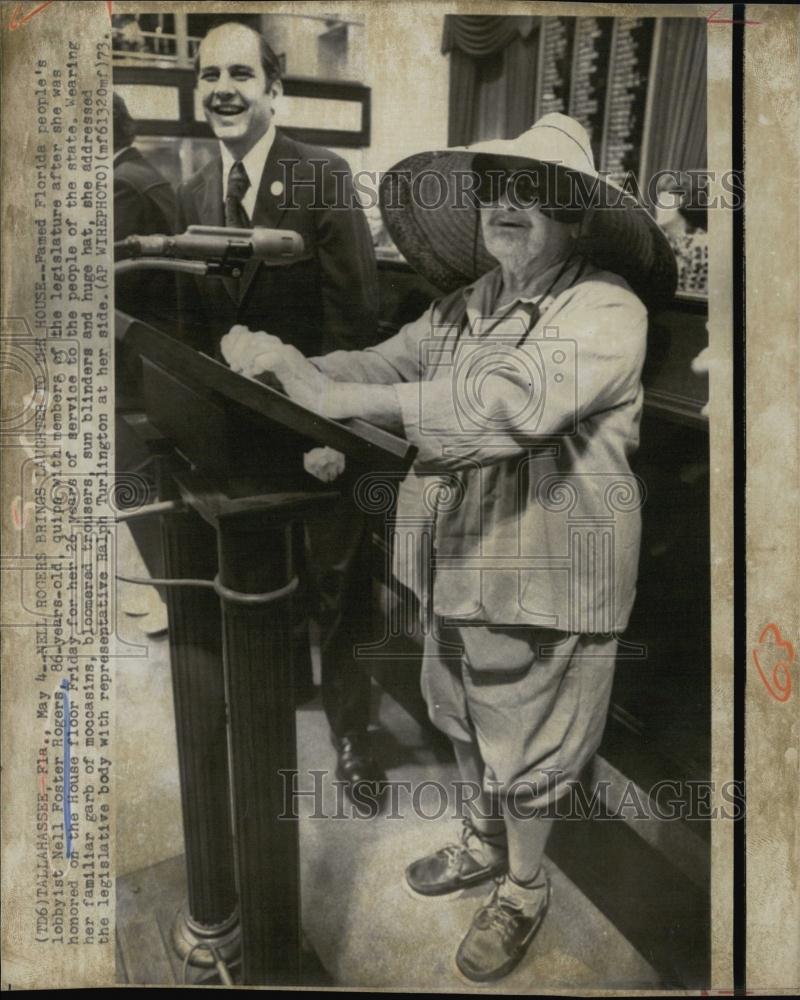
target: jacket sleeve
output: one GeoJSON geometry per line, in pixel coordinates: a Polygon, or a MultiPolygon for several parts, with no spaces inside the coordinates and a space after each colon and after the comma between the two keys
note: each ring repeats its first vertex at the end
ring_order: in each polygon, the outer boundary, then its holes
{"type": "Polygon", "coordinates": [[[142,196],[136,188],[126,180],[117,175],[114,179],[114,238],[116,242],[126,239],[130,235],[142,233],[143,229],[144,212],[143,208],[144,200],[142,196]]]}
{"type": "Polygon", "coordinates": [[[406,438],[418,447],[417,467],[433,471],[454,470],[476,463],[491,464],[518,454],[550,437],[578,433],[578,426],[610,409],[638,401],[646,344],[647,312],[635,295],[608,283],[586,281],[568,292],[570,297],[555,317],[557,339],[529,338],[521,348],[512,341],[463,338],[451,357],[445,358],[446,377],[397,386],[406,438]]]}
{"type": "Polygon", "coordinates": [[[360,351],[336,350],[324,356],[308,359],[324,374],[337,381],[379,384],[418,383],[426,377],[431,357],[447,336],[455,333],[458,327],[450,319],[463,299],[462,293],[458,291],[442,299],[434,301],[417,320],[406,324],[394,335],[378,345],[360,351]]]}
{"type": "Polygon", "coordinates": [[[325,351],[361,349],[375,342],[377,331],[377,271],[370,230],[366,217],[356,198],[351,173],[344,160],[337,158],[329,161],[323,171],[323,208],[318,221],[316,234],[318,259],[321,272],[324,332],[323,345],[325,351]]]}

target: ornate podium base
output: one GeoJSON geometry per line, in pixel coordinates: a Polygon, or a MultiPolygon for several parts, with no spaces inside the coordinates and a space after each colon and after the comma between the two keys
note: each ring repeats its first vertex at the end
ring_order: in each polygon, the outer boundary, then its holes
{"type": "Polygon", "coordinates": [[[211,948],[216,951],[220,959],[228,965],[241,954],[241,932],[237,910],[228,920],[218,925],[203,925],[194,921],[184,904],[178,914],[172,928],[172,942],[177,954],[191,965],[205,968],[212,967],[216,964],[211,948]]]}

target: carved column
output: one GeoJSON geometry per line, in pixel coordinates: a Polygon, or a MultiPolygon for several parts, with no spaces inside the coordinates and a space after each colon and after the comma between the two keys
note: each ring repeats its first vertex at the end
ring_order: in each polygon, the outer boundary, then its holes
{"type": "Polygon", "coordinates": [[[276,511],[275,515],[223,515],[218,520],[219,570],[217,589],[222,604],[226,686],[230,717],[230,754],[242,943],[242,980],[245,985],[297,983],[300,969],[301,939],[299,865],[299,831],[297,819],[279,818],[285,812],[283,771],[297,771],[289,602],[296,586],[289,524],[276,511]]]}
{"type": "MultiPolygon", "coordinates": [[[[218,598],[213,589],[193,586],[169,586],[165,590],[169,621],[169,638],[181,792],[188,893],[187,901],[173,926],[173,943],[182,958],[191,952],[191,964],[209,966],[215,964],[209,946],[216,948],[222,958],[229,962],[240,950],[235,884],[221,631],[221,612],[218,598]]],[[[217,567],[215,531],[191,509],[162,517],[162,540],[166,578],[213,580],[217,567]]],[[[178,496],[168,476],[161,470],[159,486],[160,499],[174,499],[178,496]]]]}

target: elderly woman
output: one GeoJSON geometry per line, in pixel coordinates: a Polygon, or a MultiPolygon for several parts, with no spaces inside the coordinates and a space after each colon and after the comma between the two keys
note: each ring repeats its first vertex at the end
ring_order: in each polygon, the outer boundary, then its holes
{"type": "MultiPolygon", "coordinates": [[[[515,140],[414,156],[395,167],[381,182],[381,203],[387,227],[410,263],[441,289],[454,289],[377,348],[308,359],[268,334],[234,328],[222,342],[223,353],[233,368],[250,376],[272,371],[292,398],[332,419],[358,417],[402,432],[419,450],[401,491],[396,524],[415,532],[420,548],[396,547],[394,572],[421,600],[425,638],[422,683],[431,718],[451,739],[467,793],[462,839],[414,862],[406,870],[407,886],[420,896],[444,895],[495,878],[497,886],[475,917],[456,954],[457,967],[472,981],[496,980],[517,966],[540,925],[551,896],[542,858],[555,806],[601,742],[611,690],[618,635],[626,626],[634,598],[640,530],[640,497],[627,460],[638,444],[648,305],[673,293],[676,269],[668,244],[645,211],[597,176],[586,132],[571,118],[551,113],[515,140]]],[[[336,459],[320,476],[336,472],[336,459]]]]}

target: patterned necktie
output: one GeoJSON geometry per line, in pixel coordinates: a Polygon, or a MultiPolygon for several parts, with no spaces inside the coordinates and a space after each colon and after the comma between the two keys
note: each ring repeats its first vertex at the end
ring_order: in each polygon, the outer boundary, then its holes
{"type": "Polygon", "coordinates": [[[249,228],[250,221],[242,204],[242,198],[251,184],[245,168],[241,161],[236,161],[232,166],[228,177],[225,201],[225,223],[227,227],[240,228],[249,228]]]}

